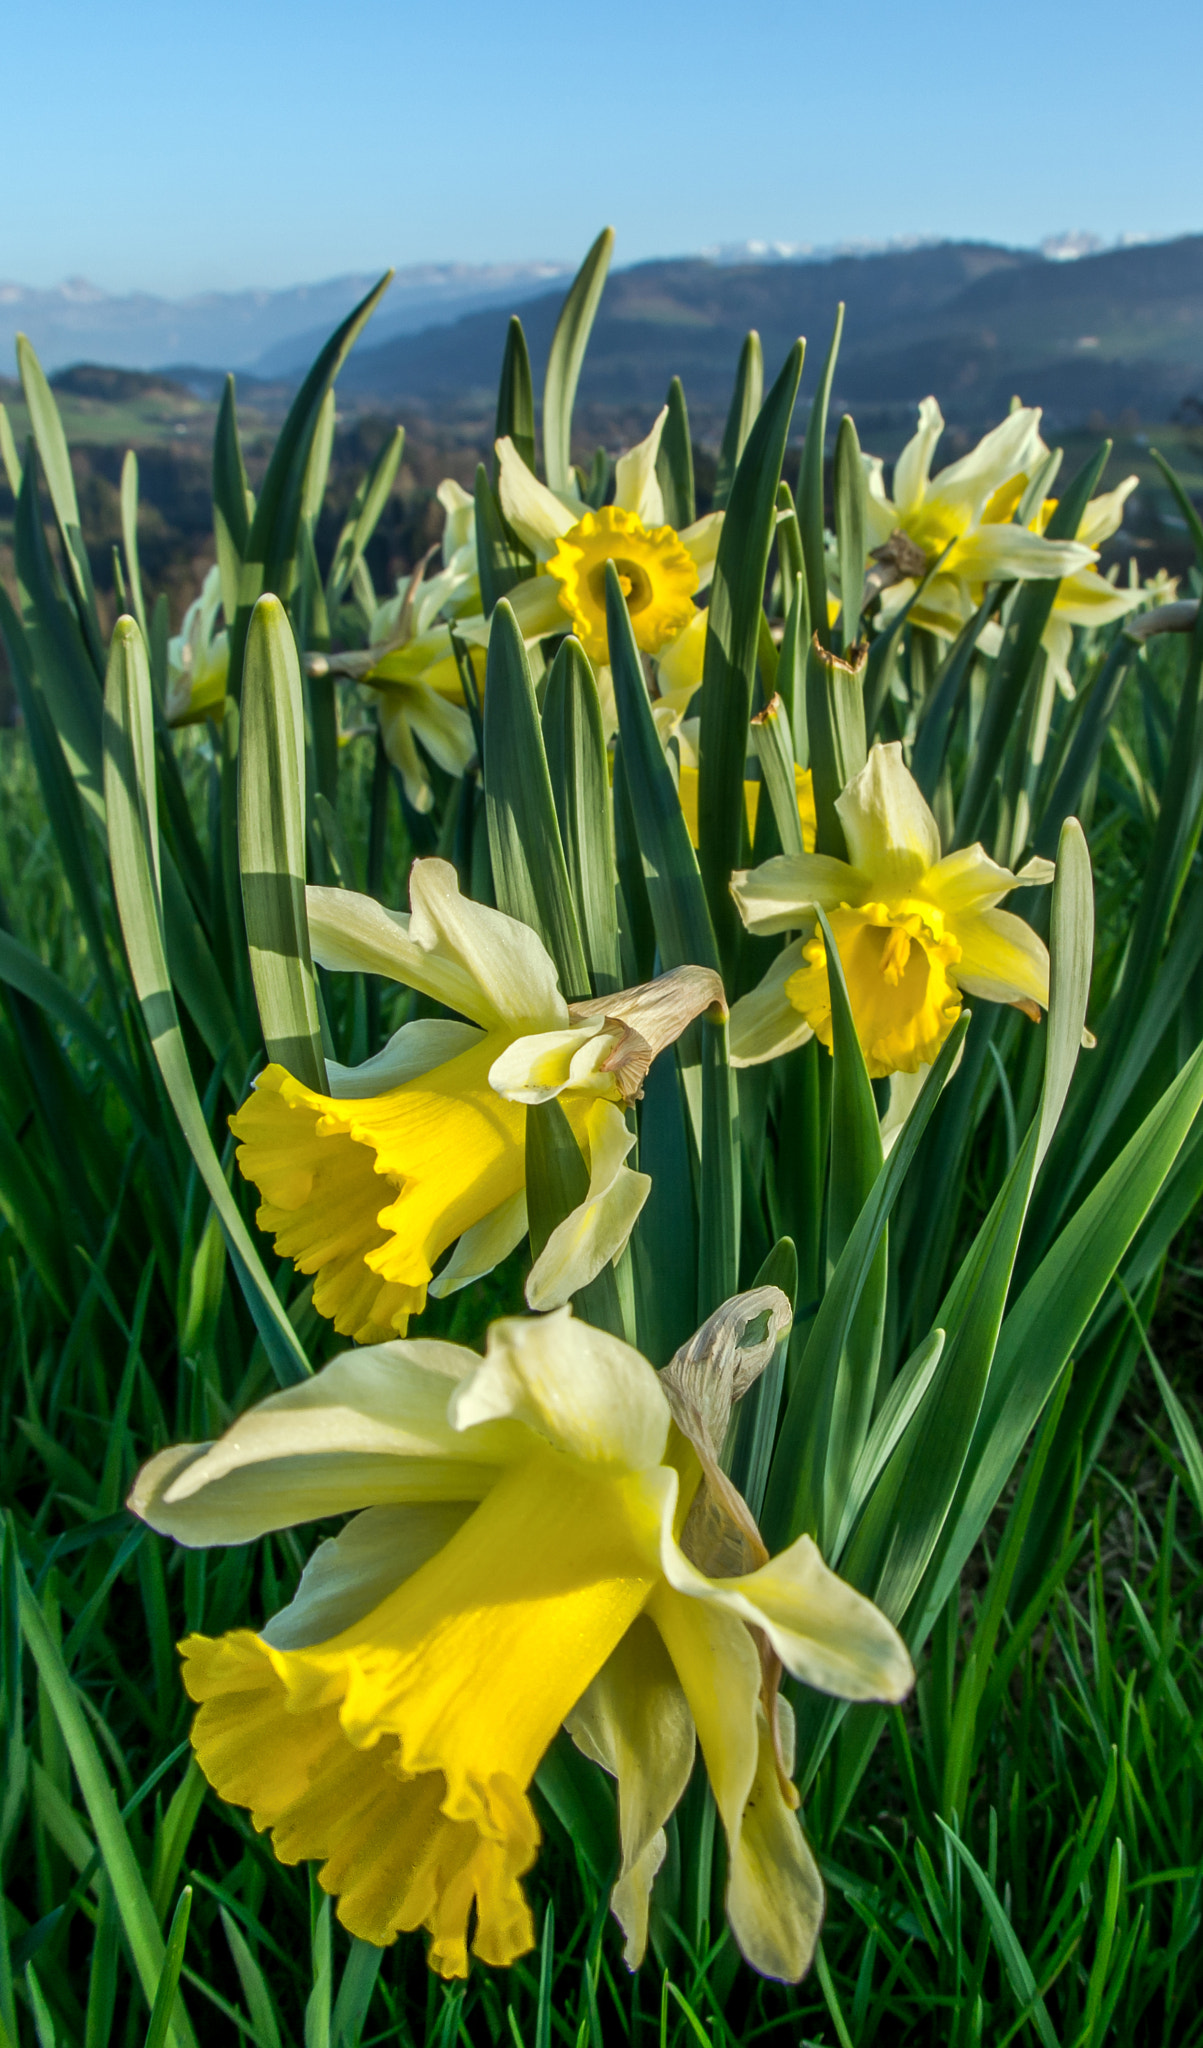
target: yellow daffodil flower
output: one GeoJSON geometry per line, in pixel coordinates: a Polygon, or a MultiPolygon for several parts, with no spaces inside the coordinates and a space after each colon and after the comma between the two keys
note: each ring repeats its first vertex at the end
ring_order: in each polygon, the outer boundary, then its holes
{"type": "Polygon", "coordinates": [[[166,1449],[139,1474],[129,1505],[154,1528],[190,1546],[249,1542],[267,1532],[351,1511],[343,1533],[318,1545],[292,1602],[260,1629],[183,1641],[184,1683],[198,1707],[191,1738],[201,1769],[222,1798],[247,1807],[283,1862],[314,1861],[350,1932],[378,1946],[425,1926],[431,1966],[449,1978],[468,1974],[468,1943],[483,1962],[505,1966],[534,1945],[534,1923],[521,1883],[541,1840],[528,1789],[559,1726],[618,1779],[623,1865],[612,1897],[634,1968],[645,1953],[649,1887],[665,1853],[664,1825],[683,1794],[699,1741],[729,1845],[728,1918],[745,1957],[762,1973],[795,1980],[810,1964],[822,1912],[822,1882],[796,1817],[797,1795],[787,1776],[793,1720],[775,1691],[778,1670],[842,1699],[898,1701],[914,1679],[906,1647],[876,1607],[829,1571],[807,1535],[770,1560],[746,1507],[717,1468],[712,1445],[734,1389],[705,1386],[706,1331],[662,1375],[620,1340],[577,1322],[569,1311],[493,1324],[484,1357],[445,1341],[403,1341],[342,1355],[309,1381],[261,1401],[215,1443],[166,1449]]]}
{"type": "Polygon", "coordinates": [[[746,927],[757,934],[802,932],[778,957],[755,989],[735,1004],[731,1018],[731,1054],[734,1065],[755,1065],[816,1035],[830,1049],[832,1033],[826,954],[814,911],[823,908],[840,955],[860,1045],[873,1079],[933,1062],[962,1007],[964,993],[1038,1013],[1048,1005],[1049,961],[1045,944],[1023,920],[996,907],[1009,890],[1051,882],[1053,864],[1035,858],[1017,875],[993,861],[978,844],[941,858],[938,827],[896,744],[873,745],[866,764],[836,803],[850,859],[811,854],[781,856],[732,877],[732,891],[746,927]]]}
{"type": "Polygon", "coordinates": [[[220,571],[216,565],[208,571],[199,597],[187,608],[180,633],[168,641],[168,673],[165,712],[168,725],[179,726],[223,715],[229,660],[229,637],[226,628],[216,628],[221,604],[220,571]]]}
{"type": "MultiPolygon", "coordinates": [[[[976,448],[932,477],[931,462],[945,423],[936,400],[929,396],[919,406],[919,429],[900,455],[893,473],[893,499],[886,495],[881,461],[867,457],[867,530],[871,547],[884,547],[900,534],[930,565],[951,541],[952,549],[910,614],[915,623],[947,636],[956,634],[971,616],[990,582],[1073,576],[1096,562],[1094,547],[1081,541],[1056,541],[1010,521],[1023,489],[1014,489],[1018,477],[1033,473],[1044,447],[1039,438],[1040,410],[1019,407],[980,441],[976,448]]],[[[910,572],[882,591],[882,611],[887,615],[914,595],[918,576],[910,572]]]]}
{"type": "Polygon", "coordinates": [[[584,1203],[555,1229],[531,1271],[526,1298],[534,1308],[562,1304],[622,1251],[651,1185],[624,1163],[635,1141],[624,1116],[656,1054],[695,1016],[723,998],[719,978],[707,969],[682,967],[639,989],[569,1005],[560,993],[553,964],[535,932],[500,912],[463,898],[452,866],[431,858],[416,863],[411,874],[411,914],[394,913],[356,892],[310,887],[307,896],[312,955],[325,968],[381,973],[443,1003],[466,1021],[423,1018],[401,1028],[382,1051],[355,1069],[329,1063],[330,1095],[317,1094],[274,1062],[257,1077],[254,1093],[232,1120],[241,1171],[261,1189],[260,1226],[274,1236],[278,1253],[315,1278],[313,1304],[341,1333],[369,1343],[403,1331],[431,1292],[447,1295],[488,1271],[517,1246],[526,1231],[525,1130],[527,1105],[559,1098],[589,1168],[584,1203]],[[434,1280],[435,1262],[454,1244],[452,1258],[434,1280]]]}

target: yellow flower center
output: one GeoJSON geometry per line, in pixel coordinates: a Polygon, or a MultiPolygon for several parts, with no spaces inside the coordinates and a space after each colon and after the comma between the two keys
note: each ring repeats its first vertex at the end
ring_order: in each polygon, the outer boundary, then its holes
{"type": "MultiPolygon", "coordinates": [[[[876,1080],[896,1071],[913,1072],[936,1057],[961,1008],[961,993],[948,970],[961,958],[961,947],[944,932],[942,914],[932,906],[907,900],[890,906],[880,902],[839,906],[828,917],[845,975],[856,1030],[870,1076],[876,1080]]],[[[807,965],[794,973],[786,983],[786,996],[830,1050],[832,1042],[831,1006],[826,949],[818,932],[802,949],[807,965]]]]}
{"type": "Polygon", "coordinates": [[[588,513],[561,538],[545,569],[558,582],[557,598],[588,655],[599,663],[609,659],[606,617],[606,564],[613,560],[625,598],[638,646],[653,655],[688,627],[694,615],[693,595],[698,586],[698,570],[693,558],[670,526],[647,529],[636,515],[617,507],[588,513]]]}

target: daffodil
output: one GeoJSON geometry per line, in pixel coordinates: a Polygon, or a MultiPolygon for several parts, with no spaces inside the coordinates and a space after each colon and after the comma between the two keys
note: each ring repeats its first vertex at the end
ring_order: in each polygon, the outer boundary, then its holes
{"type": "Polygon", "coordinates": [[[882,592],[882,609],[886,614],[912,598],[920,575],[950,546],[950,551],[909,614],[915,623],[947,636],[960,632],[991,582],[1072,576],[1096,562],[1094,546],[1081,541],[1054,541],[1011,520],[1025,484],[1042,455],[1039,409],[1018,407],[968,454],[932,476],[931,463],[945,423],[935,398],[928,397],[920,404],[918,431],[899,456],[892,478],[893,498],[886,495],[881,461],[867,457],[867,531],[873,547],[894,551],[899,577],[882,592]]]}
{"type": "Polygon", "coordinates": [[[1054,871],[1048,860],[1032,859],[1018,875],[994,862],[979,844],[941,857],[938,827],[896,744],[872,746],[866,765],[835,803],[850,860],[809,853],[781,856],[732,877],[732,891],[746,927],[757,934],[800,933],[779,955],[756,989],[735,1004],[731,1018],[731,1054],[735,1065],[754,1065],[817,1036],[829,1049],[833,1040],[826,949],[815,912],[823,910],[838,949],[859,1040],[871,1077],[913,1072],[935,1059],[968,994],[1019,1007],[1036,1016],[1048,1005],[1049,961],[1044,941],[1020,918],[997,907],[1009,890],[1050,882],[1054,871]]]}
{"type": "MultiPolygon", "coordinates": [[[[1092,629],[1106,625],[1130,612],[1143,601],[1143,593],[1114,584],[1093,565],[1068,574],[1059,584],[1051,616],[1041,638],[1052,676],[1064,696],[1074,695],[1069,666],[1073,628],[1092,629]]],[[[1117,532],[1122,522],[1124,504],[1140,479],[1132,474],[1110,491],[1090,501],[1076,532],[1077,541],[1096,550],[1117,532]]],[[[1047,500],[1041,510],[1043,517],[1050,516],[1054,501],[1047,500]]]]}
{"type": "Polygon", "coordinates": [[[337,889],[310,888],[307,895],[312,954],[326,968],[381,973],[457,1011],[458,1019],[424,1018],[402,1027],[383,1050],[355,1069],[329,1064],[330,1094],[318,1094],[274,1062],[258,1076],[253,1094],[232,1120],[242,1172],[261,1190],[260,1224],[301,1271],[315,1276],[313,1304],[341,1333],[369,1343],[403,1331],[431,1292],[446,1295],[488,1271],[517,1246],[526,1231],[525,1132],[527,1106],[559,1098],[590,1172],[583,1204],[554,1230],[531,1271],[526,1298],[536,1308],[563,1303],[622,1251],[651,1184],[624,1164],[635,1141],[624,1116],[655,1056],[702,1010],[723,1001],[720,979],[708,969],[682,967],[643,987],[570,1005],[563,999],[552,962],[535,932],[510,917],[461,896],[453,867],[432,858],[415,863],[411,876],[411,914],[392,913],[368,897],[337,889]],[[435,1263],[454,1244],[449,1264],[434,1278],[435,1263]]]}
{"type": "Polygon", "coordinates": [[[822,1913],[822,1882],[798,1822],[788,1769],[793,1723],[775,1688],[779,1670],[842,1699],[898,1701],[913,1683],[908,1651],[881,1612],[828,1569],[807,1535],[772,1560],[713,1454],[732,1401],[781,1333],[777,1316],[757,1358],[716,1382],[705,1331],[659,1376],[637,1351],[561,1312],[492,1326],[484,1357],[445,1341],[398,1341],[340,1356],[307,1383],[268,1397],[215,1442],[166,1449],[141,1472],[129,1503],[154,1528],[187,1545],[246,1543],[269,1531],[352,1511],[341,1534],[318,1545],[292,1602],[260,1629],[183,1641],[184,1683],[198,1708],[191,1737],[202,1771],[223,1798],[247,1808],[285,1863],[313,1860],[346,1928],[378,1946],[420,1926],[430,1931],[429,1963],[447,1977],[467,1975],[469,1946],[484,1963],[506,1965],[533,1945],[535,1925],[521,1884],[541,1839],[528,1787],[559,1726],[618,1779],[623,1865],[612,1897],[634,1968],[645,1953],[649,1887],[665,1852],[664,1825],[684,1792],[699,1741],[729,1845],[727,1912],[742,1953],[762,1973],[795,1980],[810,1963],[822,1913]]]}
{"type": "Polygon", "coordinates": [[[221,573],[215,564],[206,575],[200,596],[187,608],[180,633],[168,641],[168,671],[165,711],[168,725],[179,726],[222,714],[226,694],[229,658],[229,635],[217,623],[221,605],[221,573]]]}

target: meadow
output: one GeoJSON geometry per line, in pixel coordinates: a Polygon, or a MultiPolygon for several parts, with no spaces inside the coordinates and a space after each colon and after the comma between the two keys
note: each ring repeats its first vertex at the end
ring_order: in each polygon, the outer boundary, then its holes
{"type": "MultiPolygon", "coordinates": [[[[645,442],[583,459],[575,390],[609,255],[603,236],[567,295],[537,407],[521,323],[510,323],[490,455],[438,498],[434,554],[387,585],[373,544],[404,458],[400,433],[374,440],[357,488],[330,492],[335,378],[375,295],[332,338],[284,416],[241,441],[234,385],[210,412],[215,569],[182,629],[140,568],[138,458],[122,464],[102,602],[59,408],[29,349],[4,437],[15,569],[0,621],[23,721],[0,735],[0,1289],[4,1300],[0,2048],[247,2041],[259,2047],[654,2042],[1184,2044],[1203,2038],[1202,1410],[1196,1369],[1203,1310],[1203,625],[1203,525],[1172,463],[1140,450],[1174,545],[1195,555],[1177,585],[1096,553],[1119,525],[1124,492],[1110,443],[1049,450],[1022,409],[944,472],[931,421],[876,474],[828,405],[839,342],[792,351],[770,385],[750,336],[705,494],[680,384],[645,442]],[[733,1904],[742,1846],[709,1748],[658,1819],[639,1967],[629,1969],[610,1894],[628,1856],[630,1782],[567,1727],[549,1733],[528,1788],[543,1847],[524,1880],[534,1941],[440,1977],[414,1918],[384,1946],[347,1927],[320,1848],[286,1862],[194,1754],[176,1644],[258,1626],[294,1600],[316,1534],[337,1539],[363,1492],[251,1534],[214,1481],[213,1535],[175,1527],[169,1490],[129,1492],[152,1455],[217,1439],[266,1396],[309,1389],[347,1348],[430,1338],[479,1352],[502,1319],[563,1313],[651,1362],[718,1528],[713,1554],[679,1528],[690,1570],[729,1588],[808,1540],[860,1600],[844,1628],[914,1664],[914,1687],[814,1685],[786,1645],[753,1713],[766,1742],[778,1680],[796,1747],[778,1733],[827,1900],[787,1937],[733,1904]],[[255,1175],[256,1116],[271,1092],[359,1117],[442,1068],[361,1072],[382,1050],[469,1028],[495,1040],[513,1191],[475,1211],[469,1159],[422,1277],[371,1219],[353,1301],[255,1175]],[[690,1437],[679,1363],[701,1328],[700,1371],[732,1357],[740,1400],[690,1437]],[[431,905],[439,934],[391,958],[370,908],[431,905]],[[517,938],[526,926],[517,1025],[473,960],[504,980],[517,938]],[[893,935],[881,985],[865,981],[864,932],[893,935]],[[897,1010],[913,957],[937,1007],[897,1010]],[[460,913],[481,936],[444,971],[460,913]]],[[[484,1657],[471,1675],[495,1724],[522,1716],[484,1657]]],[[[808,1867],[793,1818],[781,1866],[783,1895],[808,1867]]],[[[470,1098],[441,1083],[449,1156],[470,1098]]]]}

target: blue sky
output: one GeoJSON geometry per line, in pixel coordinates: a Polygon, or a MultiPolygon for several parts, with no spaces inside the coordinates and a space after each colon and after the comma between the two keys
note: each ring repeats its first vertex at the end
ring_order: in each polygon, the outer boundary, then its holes
{"type": "Polygon", "coordinates": [[[1203,7],[1198,0],[1010,0],[1002,7],[948,0],[726,0],[613,0],[607,5],[411,0],[109,0],[9,0],[4,9],[5,92],[0,277],[40,286],[79,274],[108,289],[168,292],[281,285],[413,261],[576,258],[606,220],[618,228],[617,262],[754,238],[818,244],[910,234],[980,237],[1029,244],[1063,228],[1165,236],[1203,228],[1203,161],[1190,85],[1203,72],[1203,7]]]}

